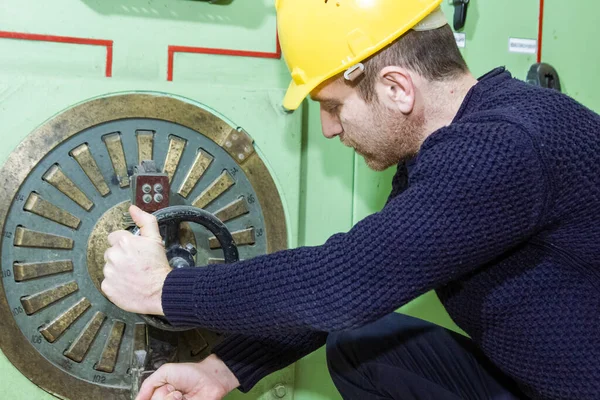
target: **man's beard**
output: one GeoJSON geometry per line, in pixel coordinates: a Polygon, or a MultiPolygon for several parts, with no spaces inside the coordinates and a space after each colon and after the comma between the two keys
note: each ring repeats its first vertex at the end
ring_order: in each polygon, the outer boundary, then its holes
{"type": "Polygon", "coordinates": [[[402,112],[391,110],[378,103],[373,106],[372,120],[370,125],[372,128],[366,133],[377,139],[372,142],[370,151],[357,145],[355,148],[358,154],[362,155],[368,167],[373,170],[378,171],[382,171],[401,162],[415,157],[419,150],[422,143],[422,131],[424,124],[424,115],[411,114],[409,119],[402,112]]]}

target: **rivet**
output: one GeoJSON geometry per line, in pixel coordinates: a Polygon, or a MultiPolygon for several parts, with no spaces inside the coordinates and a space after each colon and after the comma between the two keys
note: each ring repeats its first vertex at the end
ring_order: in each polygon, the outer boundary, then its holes
{"type": "Polygon", "coordinates": [[[244,149],[245,152],[250,153],[251,151],[251,150],[250,146],[245,146],[244,149]]]}
{"type": "Polygon", "coordinates": [[[232,137],[233,140],[237,140],[238,139],[238,135],[237,134],[233,134],[232,137]]]}
{"type": "Polygon", "coordinates": [[[144,194],[143,196],[143,200],[146,204],[151,202],[152,200],[152,196],[149,194],[144,194]]]}
{"type": "Polygon", "coordinates": [[[238,157],[240,160],[244,160],[245,159],[245,155],[241,153],[239,155],[238,153],[238,157]]]}
{"type": "Polygon", "coordinates": [[[148,184],[144,184],[142,187],[143,194],[144,193],[150,193],[150,192],[152,189],[152,187],[148,184]]]}
{"type": "Polygon", "coordinates": [[[159,192],[157,193],[161,193],[163,190],[163,186],[159,183],[158,183],[154,185],[154,191],[159,192]]]}
{"type": "Polygon", "coordinates": [[[226,147],[230,148],[232,145],[231,141],[227,141],[225,144],[226,147]]]}
{"type": "Polygon", "coordinates": [[[273,393],[275,397],[280,398],[282,398],[286,396],[287,392],[287,390],[285,386],[281,384],[277,384],[272,390],[273,393]]]}
{"type": "Polygon", "coordinates": [[[163,195],[159,193],[157,193],[156,195],[155,193],[154,200],[155,202],[159,203],[163,201],[163,195]]]}

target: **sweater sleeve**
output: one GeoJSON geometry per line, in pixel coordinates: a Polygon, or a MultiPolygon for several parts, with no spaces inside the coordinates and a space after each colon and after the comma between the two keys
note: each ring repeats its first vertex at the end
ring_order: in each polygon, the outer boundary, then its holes
{"type": "Polygon", "coordinates": [[[544,211],[548,188],[544,171],[530,136],[514,125],[504,122],[454,124],[435,133],[424,143],[411,173],[408,188],[395,197],[380,211],[360,221],[349,232],[334,235],[323,245],[282,251],[233,264],[174,270],[167,276],[162,293],[163,309],[168,320],[175,325],[195,325],[223,332],[262,336],[303,331],[338,331],[360,326],[380,318],[420,295],[474,271],[522,243],[537,230],[544,211]]]}
{"type": "Polygon", "coordinates": [[[291,364],[316,350],[325,344],[327,334],[322,332],[303,332],[295,334],[263,337],[256,337],[234,334],[225,337],[224,341],[216,346],[213,351],[227,366],[237,378],[240,383],[239,390],[244,393],[248,392],[254,385],[264,377],[291,364]]]}

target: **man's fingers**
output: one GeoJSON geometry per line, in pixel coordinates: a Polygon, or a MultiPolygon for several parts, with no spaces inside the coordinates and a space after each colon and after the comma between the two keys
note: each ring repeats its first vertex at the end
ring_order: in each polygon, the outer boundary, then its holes
{"type": "Polygon", "coordinates": [[[159,229],[158,224],[154,215],[145,212],[136,206],[132,205],[129,209],[130,214],[132,218],[135,223],[140,229],[141,235],[158,241],[162,243],[162,238],[159,229]]]}
{"type": "Polygon", "coordinates": [[[167,384],[156,389],[153,394],[151,398],[151,400],[164,400],[171,399],[173,398],[169,396],[170,393],[167,387],[167,384]]]}
{"type": "Polygon", "coordinates": [[[131,233],[127,231],[123,230],[118,230],[120,231],[115,231],[109,234],[108,239],[108,241],[111,246],[115,246],[122,238],[129,236],[131,236],[131,233]]]}
{"type": "Polygon", "coordinates": [[[183,395],[182,393],[178,391],[176,391],[169,393],[165,398],[165,400],[181,400],[183,399],[183,395]]]}
{"type": "Polygon", "coordinates": [[[164,387],[167,393],[168,393],[166,368],[161,367],[151,375],[143,382],[136,400],[152,400],[153,394],[157,388],[164,387]]]}

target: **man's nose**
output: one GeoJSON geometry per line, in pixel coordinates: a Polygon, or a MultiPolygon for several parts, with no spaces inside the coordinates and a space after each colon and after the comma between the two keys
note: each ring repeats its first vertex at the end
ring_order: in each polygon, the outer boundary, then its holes
{"type": "Polygon", "coordinates": [[[343,128],[341,123],[338,117],[332,115],[325,110],[321,109],[321,121],[323,134],[326,138],[330,139],[335,137],[339,135],[343,132],[343,128]]]}

